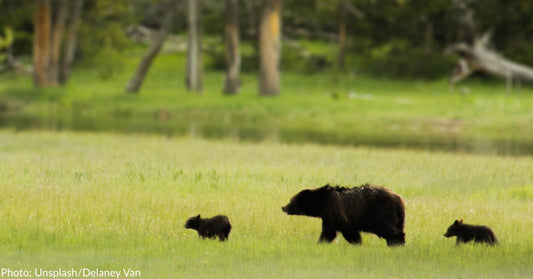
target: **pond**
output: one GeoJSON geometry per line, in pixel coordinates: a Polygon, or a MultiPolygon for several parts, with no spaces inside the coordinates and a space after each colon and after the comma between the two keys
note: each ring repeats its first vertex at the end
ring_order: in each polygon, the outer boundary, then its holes
{"type": "Polygon", "coordinates": [[[378,131],[366,132],[346,130],[320,130],[313,127],[295,127],[268,126],[251,123],[229,123],[225,121],[221,123],[192,120],[166,119],[160,119],[156,117],[137,117],[125,116],[101,117],[93,116],[89,117],[73,114],[67,117],[49,116],[39,117],[28,115],[0,113],[0,128],[7,128],[17,130],[88,131],[94,132],[103,131],[107,132],[160,134],[170,137],[184,137],[214,139],[228,139],[240,141],[254,142],[269,141],[298,144],[309,143],[332,145],[359,146],[372,146],[384,148],[405,148],[425,150],[437,150],[451,152],[461,152],[481,154],[493,154],[514,156],[523,155],[533,155],[533,142],[511,138],[497,139],[480,136],[473,136],[467,137],[455,134],[427,133],[394,133],[390,131],[378,131]]]}

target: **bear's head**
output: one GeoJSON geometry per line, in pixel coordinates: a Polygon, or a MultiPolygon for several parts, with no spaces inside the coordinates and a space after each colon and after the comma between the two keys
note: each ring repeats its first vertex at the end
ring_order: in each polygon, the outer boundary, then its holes
{"type": "Polygon", "coordinates": [[[461,225],[463,224],[463,220],[455,220],[455,222],[450,226],[448,228],[445,234],[443,235],[446,237],[450,237],[457,236],[457,233],[460,226],[461,225]]]}
{"type": "Polygon", "coordinates": [[[321,217],[324,207],[329,197],[332,188],[329,184],[322,187],[314,189],[307,189],[303,190],[298,193],[292,198],[288,204],[282,207],[282,211],[290,215],[303,215],[313,217],[321,217]]]}
{"type": "Polygon", "coordinates": [[[196,229],[200,226],[201,220],[202,220],[200,215],[196,215],[198,216],[191,217],[188,219],[187,220],[184,227],[188,229],[196,229]]]}

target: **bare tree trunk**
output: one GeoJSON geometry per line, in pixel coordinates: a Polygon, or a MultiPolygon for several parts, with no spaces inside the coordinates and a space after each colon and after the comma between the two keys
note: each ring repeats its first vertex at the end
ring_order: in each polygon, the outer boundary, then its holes
{"type": "Polygon", "coordinates": [[[506,79],[509,91],[513,81],[520,81],[526,83],[533,83],[533,68],[511,61],[503,57],[494,51],[488,48],[487,45],[490,39],[490,33],[487,33],[483,36],[475,40],[472,46],[465,43],[458,43],[449,47],[447,51],[458,53],[461,57],[453,71],[450,81],[450,86],[466,78],[471,74],[475,72],[483,72],[490,75],[506,79]]]}
{"type": "Polygon", "coordinates": [[[426,24],[426,26],[424,36],[424,51],[428,53],[432,51],[433,50],[434,36],[434,31],[433,22],[430,20],[432,19],[427,19],[426,24]]]}
{"type": "Polygon", "coordinates": [[[348,13],[358,19],[361,19],[365,17],[365,14],[348,2],[348,0],[342,0],[339,4],[338,8],[339,10],[339,27],[338,42],[339,46],[338,59],[338,68],[343,71],[345,68],[346,44],[347,26],[346,24],[348,13]]]}
{"type": "Polygon", "coordinates": [[[533,83],[533,68],[514,62],[503,57],[493,50],[488,47],[491,36],[490,31],[479,37],[475,37],[475,30],[474,11],[468,5],[474,0],[453,0],[452,3],[456,13],[456,20],[459,24],[459,36],[460,42],[448,47],[447,52],[454,52],[461,56],[453,70],[449,82],[450,88],[453,88],[454,84],[466,78],[474,72],[482,72],[489,75],[506,79],[507,85],[507,90],[510,91],[514,80],[527,83],[533,83]]]}
{"type": "Polygon", "coordinates": [[[197,92],[201,92],[202,88],[202,74],[201,41],[201,37],[199,13],[201,2],[201,0],[188,0],[188,28],[189,26],[188,39],[187,64],[187,69],[186,84],[189,91],[197,92]]]}
{"type": "Polygon", "coordinates": [[[339,25],[338,44],[339,48],[338,57],[338,67],[341,71],[345,69],[345,62],[346,40],[346,20],[347,14],[346,5],[346,1],[342,1],[338,6],[339,10],[339,25]]]}
{"type": "Polygon", "coordinates": [[[280,73],[281,35],[281,0],[265,0],[262,10],[259,34],[260,65],[259,78],[259,93],[263,96],[274,96],[279,95],[280,89],[280,73]]]}
{"type": "Polygon", "coordinates": [[[34,72],[34,85],[38,87],[47,86],[48,84],[48,73],[50,61],[50,43],[51,21],[51,5],[50,0],[36,0],[36,10],[34,14],[34,37],[33,50],[34,72]]]}
{"type": "Polygon", "coordinates": [[[147,50],[142,59],[136,71],[132,77],[127,84],[125,91],[132,94],[137,93],[140,88],[149,69],[154,59],[160,51],[166,38],[174,16],[176,8],[175,6],[175,2],[172,1],[166,9],[165,17],[161,25],[157,39],[152,43],[151,47],[147,50]]]}
{"type": "Polygon", "coordinates": [[[65,22],[66,18],[67,4],[66,0],[56,0],[54,9],[56,12],[55,17],[53,23],[50,51],[50,62],[48,74],[48,79],[49,85],[55,86],[58,85],[59,75],[60,56],[61,48],[61,44],[64,31],[65,22]]]}
{"type": "Polygon", "coordinates": [[[239,76],[240,74],[240,67],[241,61],[239,45],[238,5],[237,0],[226,0],[225,21],[225,25],[224,30],[225,34],[226,56],[226,68],[225,79],[224,94],[231,95],[238,93],[240,82],[239,76]]]}
{"type": "Polygon", "coordinates": [[[65,44],[64,52],[59,73],[59,80],[60,84],[65,84],[68,80],[70,73],[70,67],[73,61],[76,48],[77,41],[76,37],[77,33],[80,23],[82,6],[83,6],[83,0],[75,0],[71,19],[68,28],[68,32],[65,44]]]}

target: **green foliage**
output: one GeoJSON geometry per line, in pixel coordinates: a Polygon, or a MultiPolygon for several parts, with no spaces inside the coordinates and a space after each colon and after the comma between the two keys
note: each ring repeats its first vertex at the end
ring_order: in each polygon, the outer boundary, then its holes
{"type": "Polygon", "coordinates": [[[298,43],[295,45],[289,45],[285,44],[282,51],[281,63],[281,67],[283,71],[292,72],[297,72],[307,74],[319,73],[330,67],[332,63],[325,57],[326,53],[322,52],[316,54],[311,52],[306,48],[298,43]]]}
{"type": "Polygon", "coordinates": [[[98,71],[100,78],[105,80],[111,78],[119,72],[123,71],[124,67],[123,58],[116,49],[111,46],[111,45],[107,40],[104,47],[100,49],[91,62],[93,66],[98,71]]]}
{"type": "Polygon", "coordinates": [[[359,58],[360,65],[355,65],[361,71],[375,76],[416,79],[416,78],[427,79],[435,79],[443,77],[447,75],[453,67],[456,57],[452,56],[446,56],[441,53],[436,53],[432,51],[413,46],[408,42],[404,40],[395,40],[374,48],[370,49],[368,53],[359,58]]]}
{"type": "MultiPolygon", "coordinates": [[[[366,15],[363,19],[347,13],[347,70],[387,77],[437,79],[448,75],[451,57],[445,57],[442,50],[458,40],[459,27],[451,0],[370,1],[364,0],[346,0],[366,15]]],[[[89,65],[91,60],[101,58],[102,47],[109,41],[113,49],[120,52],[131,45],[124,35],[125,28],[132,24],[145,24],[153,28],[158,27],[161,16],[160,1],[148,0],[129,0],[99,1],[85,1],[76,57],[89,65]]],[[[530,18],[533,11],[533,5],[527,0],[485,0],[482,4],[478,1],[468,1],[473,11],[478,35],[488,30],[493,30],[493,42],[496,50],[511,59],[529,65],[533,65],[533,52],[530,42],[533,31],[533,22],[530,18]]],[[[343,0],[285,0],[283,4],[283,33],[286,38],[301,43],[311,39],[318,44],[328,43],[335,44],[339,26],[339,5],[343,0]]],[[[13,53],[18,57],[31,56],[32,51],[34,2],[24,1],[0,1],[0,26],[10,26],[14,31],[13,53]]],[[[283,46],[282,68],[286,71],[310,74],[326,70],[335,71],[337,48],[311,51],[312,56],[301,56],[301,50],[290,46],[285,42],[283,46]]],[[[243,45],[257,45],[256,25],[260,15],[261,1],[240,1],[239,14],[240,32],[243,45]]],[[[202,14],[205,37],[222,37],[224,1],[205,1],[202,14]]],[[[223,69],[225,64],[222,40],[218,40],[218,45],[212,47],[206,68],[223,69]]],[[[256,72],[258,67],[257,53],[253,51],[246,51],[243,47],[242,72],[256,72]]],[[[180,9],[174,21],[172,32],[183,33],[186,29],[186,9],[180,9]]]]}
{"type": "Polygon", "coordinates": [[[80,51],[89,58],[84,61],[91,63],[91,61],[94,57],[99,55],[104,48],[109,48],[117,51],[124,51],[130,44],[123,30],[123,26],[117,23],[111,23],[100,29],[87,26],[83,26],[81,29],[80,39],[81,43],[80,47],[80,51]]]}
{"type": "Polygon", "coordinates": [[[5,28],[4,31],[5,36],[4,37],[0,36],[0,61],[3,61],[5,58],[6,57],[4,52],[13,42],[14,41],[14,37],[13,30],[10,28],[5,28]]]}
{"type": "Polygon", "coordinates": [[[4,37],[0,37],[0,48],[6,48],[13,43],[14,39],[14,34],[12,29],[8,27],[7,27],[5,28],[4,29],[4,37]]]}

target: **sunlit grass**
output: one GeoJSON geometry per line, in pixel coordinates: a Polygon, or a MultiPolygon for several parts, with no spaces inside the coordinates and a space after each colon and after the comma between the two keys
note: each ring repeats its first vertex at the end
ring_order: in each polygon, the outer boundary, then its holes
{"type": "Polygon", "coordinates": [[[221,142],[140,135],[120,136],[108,134],[89,134],[1,131],[0,136],[0,260],[3,266],[17,268],[132,268],[141,270],[144,278],[220,277],[229,278],[303,278],[316,277],[447,278],[452,277],[525,278],[532,273],[533,243],[530,230],[533,225],[533,159],[529,157],[509,157],[427,152],[396,149],[323,147],[315,145],[289,145],[270,142],[255,144],[226,141],[221,142]],[[326,184],[358,185],[367,182],[388,186],[401,195],[406,203],[406,246],[392,249],[374,235],[365,234],[362,247],[351,246],[341,237],[331,245],[319,245],[320,221],[312,218],[287,216],[280,209],[299,189],[326,184]],[[460,218],[469,223],[489,225],[501,242],[495,247],[467,245],[455,248],[455,240],[442,237],[448,225],[460,218]],[[183,229],[186,218],[200,213],[209,216],[222,213],[230,217],[233,227],[228,243],[199,240],[195,231],[183,229]]]}

